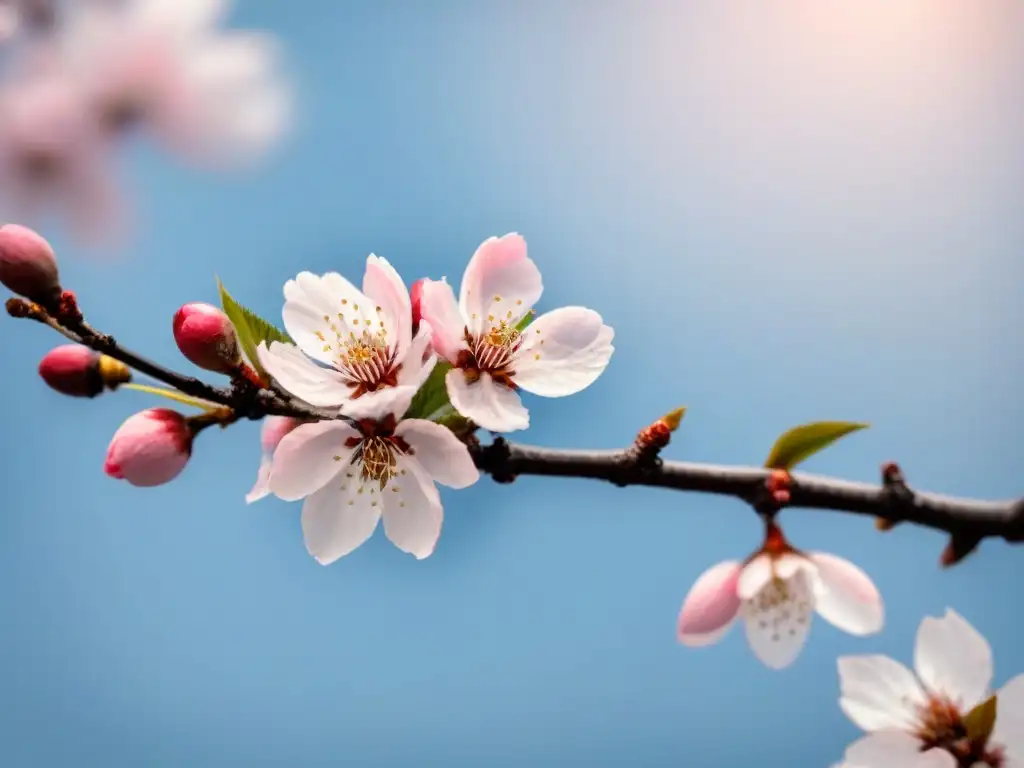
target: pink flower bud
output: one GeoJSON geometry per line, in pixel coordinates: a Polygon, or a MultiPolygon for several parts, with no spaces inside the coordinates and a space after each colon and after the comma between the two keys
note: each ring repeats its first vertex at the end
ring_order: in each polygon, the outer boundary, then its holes
{"type": "Polygon", "coordinates": [[[0,282],[13,292],[45,306],[53,306],[61,294],[58,265],[52,248],[47,240],[31,229],[15,224],[7,224],[0,228],[0,282]]]}
{"type": "Polygon", "coordinates": [[[218,308],[206,303],[192,303],[182,306],[176,313],[173,320],[174,337],[180,351],[189,361],[206,370],[231,375],[238,371],[242,361],[236,332],[228,316],[218,308]]]}
{"type": "Polygon", "coordinates": [[[412,328],[414,336],[417,331],[422,318],[421,305],[422,299],[423,285],[426,278],[421,278],[413,283],[410,290],[410,298],[412,310],[412,328]]]}
{"type": "Polygon", "coordinates": [[[99,370],[100,354],[86,347],[76,344],[69,344],[55,348],[45,355],[39,364],[39,374],[50,387],[60,393],[69,396],[91,398],[96,396],[104,390],[104,382],[99,370]]]}
{"type": "Polygon", "coordinates": [[[185,417],[170,409],[156,408],[138,413],[128,418],[115,433],[109,446],[104,467],[105,473],[110,477],[127,480],[131,484],[138,487],[151,487],[170,482],[183,470],[190,458],[193,434],[185,417]]]}

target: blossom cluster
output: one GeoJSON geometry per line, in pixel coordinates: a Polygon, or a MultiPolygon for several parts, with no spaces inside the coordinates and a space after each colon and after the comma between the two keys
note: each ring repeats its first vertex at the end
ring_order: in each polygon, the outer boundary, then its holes
{"type": "Polygon", "coordinates": [[[274,39],[264,33],[218,30],[229,4],[224,0],[81,0],[60,4],[60,13],[44,34],[34,33],[27,21],[50,14],[39,9],[58,5],[40,0],[6,0],[0,3],[0,44],[6,59],[0,87],[0,211],[8,220],[31,221],[50,213],[63,217],[77,236],[94,240],[110,238],[126,223],[126,196],[120,192],[113,157],[117,146],[129,135],[143,133],[155,139],[159,146],[185,161],[218,167],[259,158],[282,136],[290,117],[290,97],[274,39]]]}

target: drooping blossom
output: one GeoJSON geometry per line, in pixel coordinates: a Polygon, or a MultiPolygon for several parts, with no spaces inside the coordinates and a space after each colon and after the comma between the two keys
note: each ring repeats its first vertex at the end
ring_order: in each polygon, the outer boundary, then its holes
{"type": "Polygon", "coordinates": [[[71,15],[63,42],[66,56],[103,128],[115,133],[131,127],[143,127],[183,157],[217,164],[259,157],[284,133],[290,112],[289,90],[280,71],[278,49],[270,35],[249,31],[225,31],[217,28],[230,3],[226,0],[127,0],[116,4],[83,4],[71,15]]]}
{"type": "Polygon", "coordinates": [[[400,276],[387,260],[371,254],[367,259],[362,292],[336,272],[318,276],[305,271],[285,284],[284,326],[296,345],[274,342],[258,346],[259,361],[280,386],[294,396],[314,406],[341,409],[344,414],[357,418],[381,412],[380,401],[413,396],[402,389],[419,389],[437,359],[423,356],[430,342],[431,327],[424,322],[414,338],[409,293],[400,276]]]}
{"type": "Polygon", "coordinates": [[[884,617],[883,602],[875,586],[867,575],[855,565],[834,555],[820,552],[801,552],[790,545],[777,525],[771,521],[766,527],[765,542],[761,549],[744,562],[728,561],[715,565],[700,576],[685,599],[677,623],[677,638],[683,644],[696,647],[713,644],[724,636],[737,618],[742,618],[750,648],[766,666],[775,669],[785,668],[795,660],[805,644],[814,612],[841,630],[859,636],[876,633],[882,628],[884,617]]]}
{"type": "Polygon", "coordinates": [[[270,494],[269,481],[274,453],[283,438],[303,422],[292,417],[270,416],[264,419],[261,431],[261,459],[255,484],[246,496],[246,503],[251,504],[264,498],[270,494]]]}
{"type": "Polygon", "coordinates": [[[116,479],[123,479],[138,487],[151,487],[166,483],[177,477],[187,464],[191,455],[193,433],[185,417],[174,411],[162,408],[154,408],[136,414],[128,418],[115,433],[109,446],[103,470],[107,475],[116,479]]]}
{"type": "Polygon", "coordinates": [[[423,318],[433,327],[433,348],[454,366],[445,379],[451,403],[461,414],[487,430],[503,432],[525,429],[529,424],[529,414],[519,398],[518,388],[547,398],[572,395],[591,385],[607,366],[614,349],[612,343],[614,333],[597,312],[581,307],[566,307],[543,314],[523,331],[517,330],[543,292],[540,271],[528,256],[526,242],[520,235],[513,233],[485,240],[475,252],[464,272],[458,302],[451,286],[445,281],[424,281],[421,306],[423,318]]]}
{"type": "Polygon", "coordinates": [[[973,740],[968,734],[963,719],[992,695],[993,660],[991,648],[983,636],[956,612],[948,608],[943,618],[925,617],[918,630],[914,658],[914,672],[895,660],[882,655],[848,656],[837,660],[841,689],[840,707],[853,722],[869,734],[847,748],[844,764],[849,768],[1009,768],[1024,765],[1024,674],[1010,679],[997,694],[994,727],[990,734],[975,733],[973,740]]]}
{"type": "Polygon", "coordinates": [[[274,455],[269,484],[272,492],[284,500],[303,500],[302,526],[306,548],[319,563],[327,565],[355,550],[372,535],[382,518],[386,535],[396,547],[420,560],[429,556],[434,550],[442,529],[443,509],[435,482],[458,489],[474,484],[480,476],[466,446],[442,425],[420,419],[401,420],[414,391],[403,387],[404,397],[391,401],[388,407],[352,426],[341,420],[327,420],[301,425],[281,440],[274,455]]]}

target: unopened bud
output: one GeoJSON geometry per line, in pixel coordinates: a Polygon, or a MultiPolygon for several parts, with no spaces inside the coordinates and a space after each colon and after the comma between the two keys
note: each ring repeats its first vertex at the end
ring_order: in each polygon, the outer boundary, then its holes
{"type": "Polygon", "coordinates": [[[47,307],[52,307],[58,301],[61,291],[57,261],[53,249],[45,238],[29,228],[15,224],[7,224],[0,228],[0,282],[13,292],[47,307]]]}
{"type": "Polygon", "coordinates": [[[184,416],[170,409],[156,408],[140,412],[128,418],[115,433],[108,448],[104,468],[105,474],[116,479],[123,479],[138,487],[152,487],[172,481],[185,467],[190,457],[193,438],[193,432],[184,416]]]}
{"type": "Polygon", "coordinates": [[[50,387],[61,394],[73,397],[94,398],[107,388],[112,389],[131,380],[131,370],[122,363],[78,344],[70,344],[55,348],[45,355],[39,365],[39,374],[50,387]]]}
{"type": "Polygon", "coordinates": [[[206,370],[231,375],[237,373],[242,363],[241,354],[236,332],[230,320],[224,312],[212,305],[204,303],[191,303],[183,306],[174,314],[173,325],[174,338],[180,351],[189,361],[206,370]]]}
{"type": "Polygon", "coordinates": [[[410,297],[412,316],[412,331],[415,336],[422,318],[421,305],[422,301],[423,285],[426,278],[422,278],[415,281],[410,288],[410,297]]]}

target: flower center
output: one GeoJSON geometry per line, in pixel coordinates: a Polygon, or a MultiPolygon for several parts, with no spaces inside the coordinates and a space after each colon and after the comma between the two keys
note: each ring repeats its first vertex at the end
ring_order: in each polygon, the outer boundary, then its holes
{"type": "Polygon", "coordinates": [[[988,743],[986,738],[979,740],[972,740],[969,735],[961,712],[958,706],[945,696],[931,696],[927,702],[918,709],[918,725],[915,734],[922,742],[921,751],[937,748],[945,750],[955,758],[959,768],[972,768],[979,764],[993,768],[1002,768],[1005,763],[1004,749],[1000,746],[988,743]]]}
{"type": "Polygon", "coordinates": [[[379,421],[368,419],[359,422],[358,427],[363,436],[349,438],[346,442],[346,447],[355,448],[351,463],[355,466],[359,466],[360,478],[363,482],[370,482],[378,484],[380,490],[384,490],[388,483],[400,473],[397,464],[399,454],[410,455],[415,451],[401,438],[393,434],[398,421],[392,414],[379,421]]]}
{"type": "Polygon", "coordinates": [[[488,329],[479,335],[475,335],[466,327],[463,332],[468,349],[460,352],[455,366],[462,369],[467,381],[474,382],[484,373],[490,374],[492,379],[513,389],[517,387],[512,380],[515,372],[512,366],[515,355],[522,345],[524,340],[521,332],[516,327],[519,318],[512,318],[497,320],[491,314],[488,329]]]}
{"type": "Polygon", "coordinates": [[[334,367],[342,374],[353,391],[350,396],[354,399],[368,392],[373,392],[385,387],[398,385],[397,378],[401,365],[396,365],[397,353],[387,339],[388,333],[381,315],[382,307],[375,307],[375,319],[360,315],[358,303],[348,307],[348,301],[343,298],[342,303],[349,312],[339,312],[335,321],[328,315],[322,316],[328,330],[315,332],[318,340],[324,343],[323,352],[333,352],[334,367]]]}

